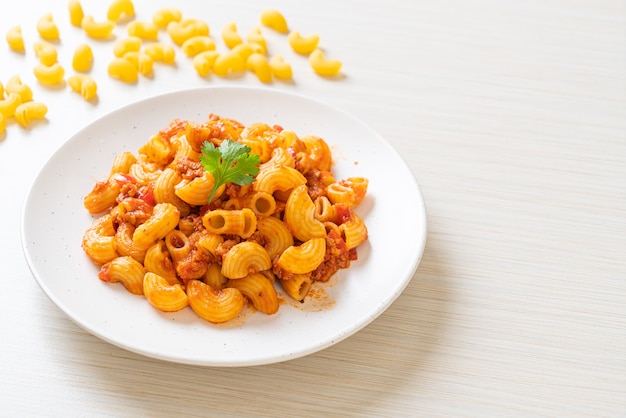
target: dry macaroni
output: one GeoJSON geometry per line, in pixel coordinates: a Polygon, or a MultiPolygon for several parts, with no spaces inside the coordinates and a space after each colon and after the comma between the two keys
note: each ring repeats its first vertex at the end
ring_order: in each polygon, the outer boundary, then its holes
{"type": "Polygon", "coordinates": [[[73,57],[72,65],[74,70],[80,72],[86,72],[90,70],[92,66],[93,62],[93,52],[91,48],[88,44],[81,44],[76,47],[73,57]]]}

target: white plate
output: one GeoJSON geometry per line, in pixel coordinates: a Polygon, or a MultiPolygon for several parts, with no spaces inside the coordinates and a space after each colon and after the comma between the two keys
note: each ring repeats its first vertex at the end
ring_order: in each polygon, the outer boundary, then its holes
{"type": "Polygon", "coordinates": [[[309,98],[268,89],[229,87],[217,87],[176,92],[146,99],[113,112],[87,126],[68,140],[48,161],[37,176],[24,204],[22,219],[22,244],[30,269],[41,288],[56,305],[83,328],[106,341],[134,352],[169,361],[206,366],[242,366],[274,363],[307,355],[328,347],[350,336],[378,317],[404,290],[418,266],[426,241],[426,219],[423,199],[415,178],[401,157],[383,138],[363,123],[341,111],[309,98]],[[121,284],[104,283],[96,277],[99,269],[88,260],[81,248],[82,235],[93,219],[83,207],[82,200],[96,182],[107,176],[115,154],[126,150],[134,153],[150,136],[166,126],[175,118],[204,121],[210,112],[246,123],[261,122],[279,125],[300,135],[313,134],[323,137],[335,153],[335,177],[363,176],[370,179],[367,198],[357,209],[369,228],[369,240],[358,249],[359,258],[349,269],[341,271],[306,304],[283,303],[275,316],[249,312],[231,324],[213,325],[197,317],[190,308],[174,313],[162,313],[153,308],[145,298],[128,293],[121,284]]]}

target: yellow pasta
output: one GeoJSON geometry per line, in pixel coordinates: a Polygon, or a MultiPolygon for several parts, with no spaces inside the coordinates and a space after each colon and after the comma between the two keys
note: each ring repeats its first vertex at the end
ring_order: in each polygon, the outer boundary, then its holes
{"type": "Polygon", "coordinates": [[[213,288],[199,280],[191,280],[187,286],[187,292],[189,305],[197,315],[206,320],[213,323],[221,323],[226,322],[236,317],[243,310],[245,303],[245,298],[238,289],[232,288],[227,288],[219,290],[213,288]]]}
{"type": "Polygon", "coordinates": [[[261,45],[254,43],[247,42],[243,42],[238,44],[232,48],[232,52],[238,54],[242,59],[245,64],[249,56],[255,53],[265,54],[265,51],[261,45]]]}
{"type": "Polygon", "coordinates": [[[288,248],[294,245],[294,239],[292,233],[284,222],[279,218],[271,216],[267,216],[259,219],[257,223],[257,228],[259,232],[263,237],[265,241],[265,248],[272,260],[283,253],[288,248]]]}
{"type": "Polygon", "coordinates": [[[326,251],[326,240],[323,238],[314,238],[305,242],[298,246],[292,246],[286,249],[278,258],[277,265],[291,273],[300,274],[310,273],[318,267],[323,261],[326,251]]]}
{"type": "Polygon", "coordinates": [[[116,174],[125,174],[129,173],[130,169],[137,161],[137,159],[132,152],[128,151],[124,151],[117,154],[114,159],[109,176],[116,174]]]}
{"type": "Polygon", "coordinates": [[[272,80],[272,71],[270,67],[269,63],[265,55],[258,53],[252,53],[246,61],[246,65],[248,69],[254,73],[261,82],[266,83],[270,83],[272,80]]]}
{"type": "Polygon", "coordinates": [[[272,263],[268,253],[262,246],[255,242],[251,241],[244,241],[232,247],[223,258],[222,263],[222,274],[230,279],[240,279],[250,274],[270,269],[272,267],[272,263]]]}
{"type": "Polygon", "coordinates": [[[9,29],[6,34],[6,40],[10,48],[16,52],[20,52],[21,53],[25,51],[24,39],[23,38],[21,26],[17,25],[9,29]]]}
{"type": "Polygon", "coordinates": [[[84,99],[88,101],[96,98],[97,94],[97,85],[94,79],[90,76],[86,74],[74,74],[68,78],[68,84],[72,90],[80,94],[84,99]]]}
{"type": "Polygon", "coordinates": [[[57,56],[58,56],[56,47],[52,43],[44,41],[39,41],[34,43],[33,48],[35,55],[39,60],[40,63],[44,65],[49,66],[57,62],[57,56]]]}
{"type": "Polygon", "coordinates": [[[36,25],[37,30],[42,39],[49,40],[58,40],[60,35],[59,30],[54,20],[52,13],[46,13],[39,19],[36,25]]]}
{"type": "Polygon", "coordinates": [[[22,103],[21,96],[16,93],[9,93],[6,98],[0,100],[0,113],[6,118],[13,117],[18,106],[22,103]]]}
{"type": "Polygon", "coordinates": [[[137,81],[139,73],[137,65],[131,61],[123,58],[115,58],[108,64],[108,73],[110,77],[120,80],[126,83],[133,83],[137,81]]]}
{"type": "Polygon", "coordinates": [[[143,295],[143,282],[145,274],[145,268],[141,263],[129,256],[120,256],[104,264],[100,269],[99,278],[103,281],[111,283],[122,283],[125,288],[131,293],[138,295],[143,295]]]}
{"type": "Polygon", "coordinates": [[[86,254],[94,263],[101,264],[107,263],[118,256],[116,249],[115,230],[113,223],[113,217],[110,213],[96,219],[85,232],[82,239],[82,247],[86,254]]]}
{"type": "Polygon", "coordinates": [[[359,178],[354,177],[343,180],[339,182],[334,182],[327,186],[327,192],[328,198],[333,204],[342,203],[347,205],[347,206],[352,208],[358,206],[362,201],[366,194],[368,185],[368,180],[364,178],[358,177],[359,178]]]}
{"type": "Polygon", "coordinates": [[[154,61],[151,56],[145,53],[135,51],[131,51],[124,54],[123,58],[126,60],[131,62],[137,69],[138,73],[144,76],[149,76],[153,71],[154,61]]]}
{"type": "Polygon", "coordinates": [[[15,75],[9,79],[4,87],[5,92],[10,94],[11,93],[18,94],[22,103],[31,101],[33,97],[32,89],[28,85],[23,83],[19,75],[15,75]]]}
{"type": "Polygon", "coordinates": [[[5,114],[0,113],[0,135],[4,133],[6,129],[6,120],[7,118],[3,115],[5,114]]]}
{"type": "Polygon", "coordinates": [[[367,228],[362,218],[354,211],[350,211],[350,215],[349,219],[341,224],[339,228],[343,236],[348,249],[352,249],[357,247],[367,240],[368,236],[367,228]]]}
{"type": "Polygon", "coordinates": [[[299,186],[305,185],[307,181],[303,174],[294,168],[285,166],[272,166],[267,169],[260,171],[253,186],[253,190],[272,194],[277,191],[287,191],[299,186]]]}
{"type": "Polygon", "coordinates": [[[247,39],[248,43],[259,45],[262,49],[264,54],[267,50],[267,43],[265,38],[262,32],[260,27],[256,27],[252,28],[248,34],[247,39]]]}
{"type": "Polygon", "coordinates": [[[114,55],[119,58],[123,57],[127,53],[132,51],[137,52],[141,49],[143,41],[140,37],[136,36],[129,36],[118,40],[114,43],[113,48],[114,55]]]}
{"type": "Polygon", "coordinates": [[[308,55],[313,52],[317,48],[319,41],[319,35],[313,34],[307,36],[303,36],[297,31],[291,31],[288,36],[288,41],[290,46],[296,53],[304,55],[308,55]]]}
{"type": "Polygon", "coordinates": [[[86,72],[90,70],[92,66],[94,57],[93,56],[93,52],[91,48],[88,44],[81,44],[76,47],[74,53],[72,63],[73,69],[78,72],[86,72]]]}
{"type": "Polygon", "coordinates": [[[221,209],[209,211],[202,217],[202,222],[205,228],[210,232],[216,234],[232,234],[237,235],[243,238],[248,238],[255,232],[257,224],[256,216],[251,209],[245,208],[240,210],[227,210],[221,209]]]}
{"type": "Polygon", "coordinates": [[[311,275],[309,274],[294,274],[288,279],[280,279],[280,283],[287,294],[292,298],[297,301],[303,301],[309,292],[312,284],[311,275]]]}
{"type": "Polygon", "coordinates": [[[119,195],[121,188],[121,184],[116,181],[114,177],[111,177],[104,182],[98,182],[88,194],[84,197],[83,204],[90,214],[96,214],[101,213],[115,206],[117,197],[119,195]]]}
{"type": "Polygon", "coordinates": [[[222,274],[220,265],[216,263],[211,263],[208,267],[202,281],[214,289],[218,289],[217,290],[225,288],[229,282],[229,279],[222,274]]]}
{"type": "Polygon", "coordinates": [[[242,39],[237,30],[237,26],[235,22],[228,22],[224,27],[221,34],[224,42],[229,49],[231,49],[238,45],[242,43],[242,39]]]}
{"type": "Polygon", "coordinates": [[[85,32],[88,36],[94,39],[106,39],[112,37],[115,26],[115,22],[109,20],[99,21],[95,21],[94,17],[90,15],[85,15],[81,22],[81,27],[85,32]]]}
{"type": "Polygon", "coordinates": [[[293,75],[292,68],[290,64],[284,60],[284,58],[280,55],[275,55],[271,57],[268,63],[272,74],[276,78],[285,80],[292,79],[293,75]]]}
{"type": "Polygon", "coordinates": [[[279,307],[277,294],[272,281],[263,274],[259,273],[254,273],[242,278],[229,281],[228,286],[239,290],[244,296],[250,300],[256,309],[266,314],[271,315],[277,312],[279,307]]]}
{"type": "Polygon", "coordinates": [[[176,45],[180,46],[187,40],[195,36],[210,36],[210,30],[208,24],[200,19],[190,18],[184,18],[179,21],[172,21],[168,24],[166,29],[171,39],[176,45]]]}
{"type": "Polygon", "coordinates": [[[151,162],[164,166],[168,164],[172,160],[174,151],[172,146],[168,140],[161,135],[157,134],[150,137],[148,141],[144,145],[139,148],[138,152],[146,156],[151,162]]]}
{"type": "Polygon", "coordinates": [[[201,52],[215,50],[216,46],[215,41],[211,37],[207,36],[200,35],[198,36],[194,36],[184,41],[181,47],[182,51],[189,57],[193,57],[201,52]]]}
{"type": "Polygon", "coordinates": [[[156,308],[161,311],[168,312],[173,312],[178,311],[188,306],[188,298],[186,292],[179,283],[171,284],[164,278],[152,272],[147,272],[143,279],[143,293],[148,301],[156,308]]]}
{"type": "Polygon", "coordinates": [[[33,101],[29,101],[21,104],[17,106],[14,116],[16,121],[23,127],[27,127],[33,120],[38,119],[43,119],[47,113],[48,109],[46,105],[42,103],[33,101]]]}
{"type": "Polygon", "coordinates": [[[275,30],[280,33],[285,34],[289,31],[287,22],[285,18],[278,10],[274,9],[267,9],[262,12],[261,17],[261,23],[265,26],[275,30]]]}
{"type": "Polygon", "coordinates": [[[337,75],[340,71],[342,66],[342,62],[336,59],[329,59],[325,58],[323,51],[319,49],[315,49],[309,56],[309,62],[314,71],[319,75],[324,76],[332,76],[337,75]]]}
{"type": "Polygon", "coordinates": [[[307,164],[314,167],[319,170],[324,171],[330,171],[332,164],[332,154],[330,149],[324,140],[317,136],[311,135],[307,135],[300,138],[306,149],[306,154],[307,164]]]}
{"type": "Polygon", "coordinates": [[[169,203],[159,203],[154,206],[153,212],[150,218],[136,229],[133,234],[133,240],[136,245],[141,248],[148,248],[158,240],[164,237],[169,232],[175,228],[178,223],[180,217],[180,213],[176,207],[169,203]]]}
{"type": "Polygon", "coordinates": [[[147,272],[151,272],[164,278],[170,284],[175,284],[180,283],[177,277],[173,262],[167,250],[165,242],[159,239],[156,243],[149,247],[145,254],[144,261],[144,265],[147,272]]]}
{"type": "Polygon", "coordinates": [[[186,179],[183,180],[175,186],[175,194],[185,202],[191,205],[203,205],[207,203],[211,192],[215,182],[212,174],[208,172],[204,172],[202,175],[190,180],[186,179]]]}
{"type": "Polygon", "coordinates": [[[271,194],[263,192],[256,192],[249,194],[242,198],[242,206],[245,208],[250,208],[254,212],[257,217],[268,217],[274,214],[277,206],[275,198],[271,194]]]}
{"type": "Polygon", "coordinates": [[[216,60],[219,55],[217,51],[213,50],[209,50],[196,54],[193,58],[192,63],[197,73],[202,77],[208,76],[213,67],[216,60]]]}
{"type": "Polygon", "coordinates": [[[156,202],[161,203],[167,203],[175,206],[180,214],[182,216],[186,216],[190,210],[189,204],[188,204],[176,195],[176,185],[182,181],[182,177],[179,172],[170,167],[164,169],[157,179],[154,184],[154,197],[156,202]]]}
{"type": "Polygon", "coordinates": [[[243,71],[245,70],[245,61],[242,56],[233,50],[225,54],[222,54],[217,57],[213,65],[213,70],[215,74],[221,77],[225,77],[231,74],[243,71]]]}
{"type": "Polygon", "coordinates": [[[174,22],[179,22],[182,18],[182,13],[178,8],[163,8],[156,11],[153,15],[153,22],[157,27],[161,29],[165,29],[169,23],[174,22]]]}
{"type": "Polygon", "coordinates": [[[172,64],[175,62],[175,58],[176,54],[174,48],[170,45],[162,43],[156,42],[145,46],[144,52],[151,57],[154,61],[158,61],[167,64],[172,64]]]}
{"type": "Polygon", "coordinates": [[[42,84],[47,85],[54,85],[62,83],[64,80],[65,71],[63,67],[57,61],[55,63],[49,66],[41,64],[36,65],[33,69],[33,72],[38,81],[42,84]]]}
{"type": "Polygon", "coordinates": [[[295,237],[302,241],[306,241],[315,238],[321,238],[326,236],[326,231],[324,225],[315,218],[315,206],[308,193],[308,189],[306,185],[300,185],[292,191],[287,201],[285,209],[285,221],[292,230],[295,237]]]}
{"type": "Polygon", "coordinates": [[[142,247],[141,248],[136,245],[133,240],[133,235],[135,228],[133,225],[127,222],[123,222],[119,224],[115,233],[116,249],[118,253],[123,256],[130,256],[139,262],[143,264],[146,256],[147,249],[142,247]]]}
{"type": "Polygon", "coordinates": [[[68,3],[68,8],[69,12],[70,22],[73,26],[77,27],[81,27],[84,16],[84,12],[81,3],[77,0],[70,0],[68,3]]]}
{"type": "Polygon", "coordinates": [[[109,6],[107,12],[107,17],[109,21],[118,22],[123,18],[131,18],[135,16],[135,10],[133,2],[130,0],[113,0],[109,6]]]}
{"type": "Polygon", "coordinates": [[[129,22],[127,26],[127,32],[130,37],[137,37],[144,40],[155,41],[158,39],[158,27],[151,22],[143,21],[136,21],[129,22]]]}

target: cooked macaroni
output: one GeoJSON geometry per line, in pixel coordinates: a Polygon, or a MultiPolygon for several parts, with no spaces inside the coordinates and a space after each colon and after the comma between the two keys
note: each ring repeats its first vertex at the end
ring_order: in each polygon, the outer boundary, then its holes
{"type": "Polygon", "coordinates": [[[330,149],[323,139],[312,135],[302,136],[278,126],[256,123],[245,126],[236,120],[211,115],[204,123],[176,119],[148,139],[135,154],[125,150],[116,156],[107,179],[97,183],[84,199],[84,206],[92,215],[100,215],[86,231],[81,244],[86,254],[100,268],[99,279],[108,282],[120,282],[132,293],[143,294],[154,308],[163,311],[177,311],[189,307],[201,318],[213,323],[225,322],[236,317],[246,305],[268,315],[277,313],[282,297],[305,300],[313,283],[326,281],[340,269],[348,268],[357,257],[356,248],[368,239],[367,226],[354,209],[365,198],[368,180],[359,176],[337,181],[331,171],[332,157],[330,149]],[[259,156],[259,172],[251,184],[239,186],[233,183],[222,184],[209,202],[215,182],[213,174],[205,170],[200,159],[203,144],[207,142],[219,147],[226,139],[247,145],[249,152],[259,156]]]}

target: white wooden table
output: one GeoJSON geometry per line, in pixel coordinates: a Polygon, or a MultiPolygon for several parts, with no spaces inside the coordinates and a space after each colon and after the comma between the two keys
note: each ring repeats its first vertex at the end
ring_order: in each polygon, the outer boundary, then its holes
{"type": "MultiPolygon", "coordinates": [[[[74,46],[85,39],[69,23],[66,1],[24,0],[5,4],[0,17],[0,82],[17,74],[32,87],[36,97],[49,105],[48,122],[27,131],[12,123],[0,140],[0,188],[2,195],[0,257],[2,289],[0,293],[0,416],[124,417],[285,416],[311,417],[328,416],[611,416],[626,416],[626,2],[608,0],[571,2],[562,0],[500,1],[372,1],[260,2],[134,0],[138,19],[149,19],[159,7],[176,6],[185,14],[207,20],[217,41],[223,24],[234,19],[243,29],[256,25],[264,7],[277,7],[301,33],[319,33],[327,54],[345,62],[342,80],[327,80],[312,74],[305,60],[293,59],[295,84],[275,83],[270,87],[305,94],[341,108],[366,121],[403,155],[421,185],[427,207],[429,236],[421,266],[404,292],[384,314],[357,334],[319,353],[283,363],[247,368],[200,368],[155,360],[118,348],[82,330],[49,300],[32,277],[21,250],[19,226],[23,200],[41,165],[78,129],[121,106],[160,93],[203,85],[261,85],[252,74],[236,80],[200,80],[182,54],[176,69],[159,68],[154,78],[131,86],[107,78],[105,64],[112,44],[92,42],[97,57],[92,75],[99,81],[100,99],[95,106],[82,101],[68,88],[53,91],[37,84],[31,71],[36,61],[30,45],[37,39],[36,22],[45,12],[52,12],[61,31],[58,60],[69,67],[74,46]],[[7,29],[21,24],[28,50],[23,57],[10,51],[3,39],[7,29]]],[[[95,16],[104,16],[109,2],[83,0],[83,8],[95,16]]]]}

